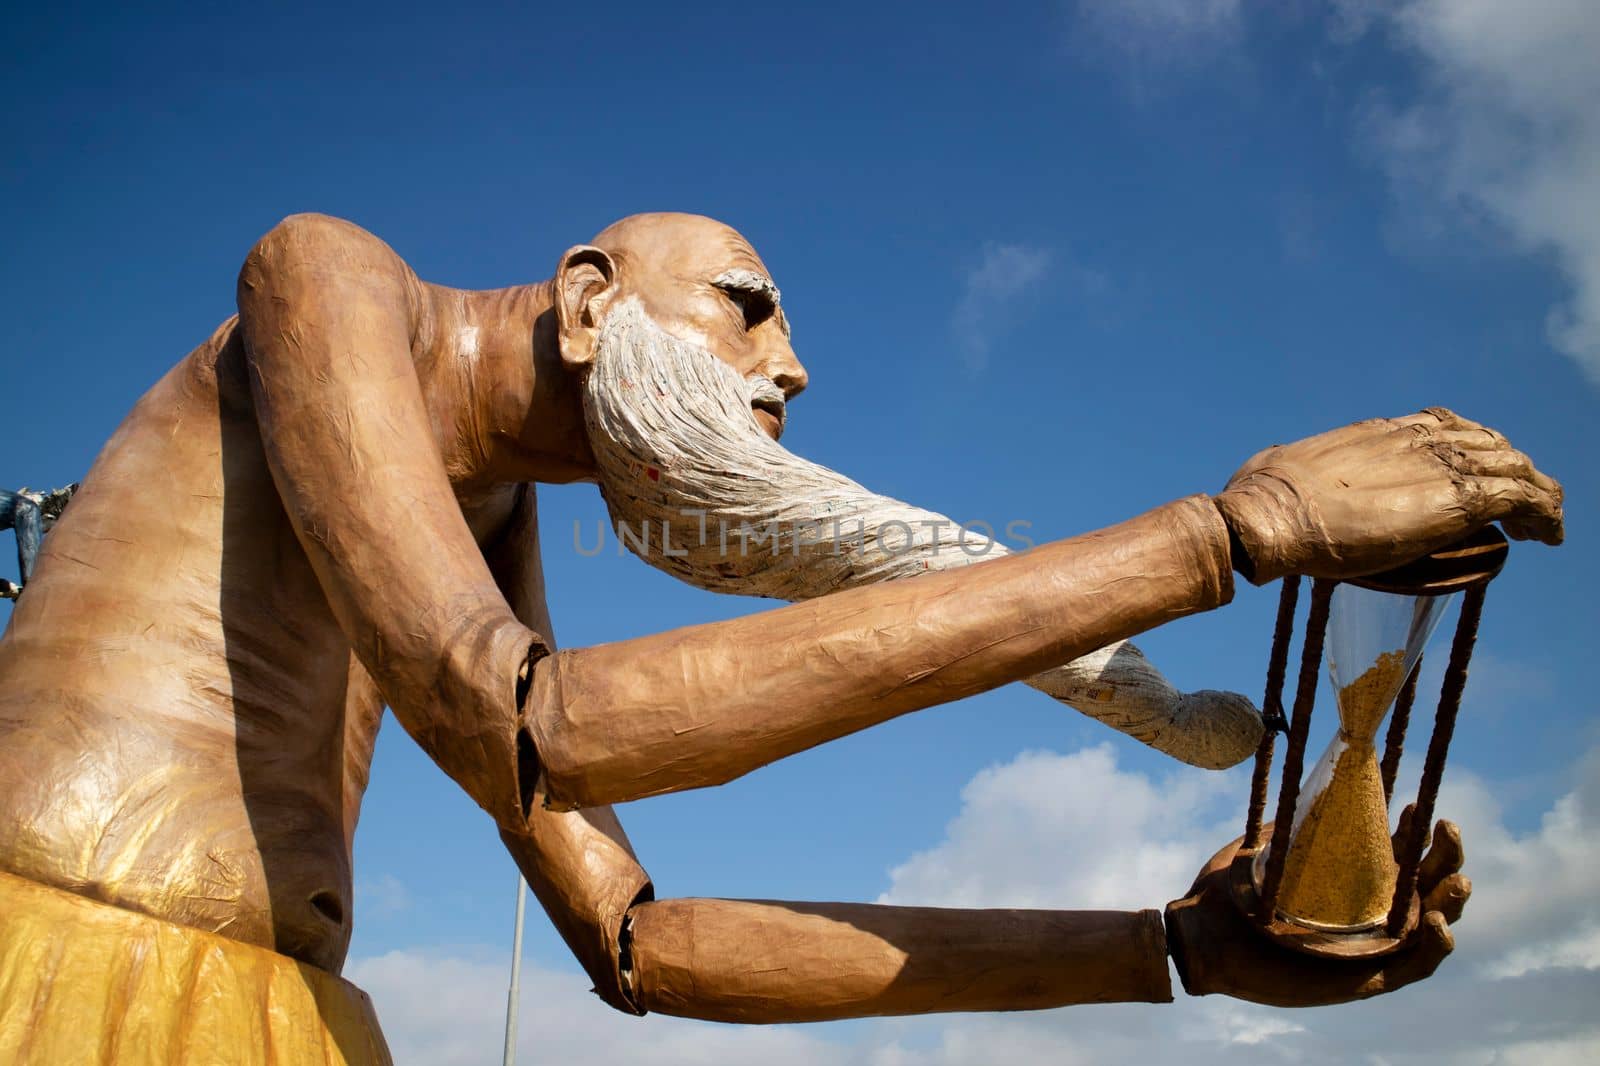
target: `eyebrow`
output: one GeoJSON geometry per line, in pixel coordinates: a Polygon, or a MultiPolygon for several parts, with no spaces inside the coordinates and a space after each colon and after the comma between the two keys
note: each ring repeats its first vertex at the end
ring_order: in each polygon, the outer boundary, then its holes
{"type": "Polygon", "coordinates": [[[790,326],[781,306],[781,292],[770,278],[758,272],[743,268],[735,268],[723,272],[711,280],[712,284],[719,288],[736,290],[761,295],[772,301],[774,313],[786,338],[791,336],[790,326]]]}

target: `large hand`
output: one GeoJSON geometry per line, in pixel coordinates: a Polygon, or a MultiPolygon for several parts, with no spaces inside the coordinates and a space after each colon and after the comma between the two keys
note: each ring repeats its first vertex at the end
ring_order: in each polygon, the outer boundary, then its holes
{"type": "Polygon", "coordinates": [[[1216,502],[1247,557],[1234,560],[1237,570],[1258,584],[1291,574],[1338,578],[1356,576],[1395,567],[1451,543],[1497,520],[1511,537],[1559,544],[1563,538],[1561,486],[1538,470],[1500,434],[1440,407],[1406,417],[1365,421],[1257,454],[1236,473],[1216,502]]]}
{"type": "Polygon", "coordinates": [[[1437,823],[1432,846],[1419,867],[1419,888],[1423,901],[1423,918],[1405,946],[1393,954],[1368,960],[1318,958],[1275,944],[1252,926],[1231,899],[1229,864],[1238,840],[1219,851],[1202,870],[1187,895],[1166,907],[1168,946],[1185,990],[1193,995],[1222,994],[1267,1005],[1284,1007],[1317,1006],[1361,999],[1388,992],[1430,976],[1455,944],[1448,925],[1459,918],[1471,891],[1470,881],[1459,872],[1464,857],[1459,831],[1451,822],[1437,823]]]}

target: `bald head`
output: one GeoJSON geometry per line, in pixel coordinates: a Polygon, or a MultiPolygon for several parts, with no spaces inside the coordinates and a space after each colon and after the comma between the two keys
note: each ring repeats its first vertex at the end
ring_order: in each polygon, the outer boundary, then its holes
{"type": "MultiPolygon", "coordinates": [[[[730,226],[704,216],[680,213],[653,213],[630,216],[604,229],[590,244],[569,250],[557,281],[559,298],[570,302],[561,314],[567,334],[600,328],[608,308],[632,297],[662,330],[713,354],[747,380],[762,379],[774,386],[758,398],[757,419],[774,438],[781,432],[786,416],[786,404],[807,385],[808,377],[792,349],[788,319],[770,271],[748,241],[730,226]]],[[[581,360],[591,343],[573,344],[581,360]]]]}
{"type": "Polygon", "coordinates": [[[705,216],[672,212],[635,214],[608,226],[593,239],[592,244],[642,272],[660,278],[694,279],[709,271],[746,270],[770,277],[765,265],[747,240],[732,227],[705,216]]]}
{"type": "Polygon", "coordinates": [[[788,337],[791,330],[781,304],[781,294],[766,266],[747,239],[732,227],[702,215],[671,212],[635,214],[610,225],[594,238],[593,245],[605,251],[629,277],[630,286],[649,308],[649,293],[680,289],[711,288],[737,303],[750,329],[770,319],[788,337]]]}

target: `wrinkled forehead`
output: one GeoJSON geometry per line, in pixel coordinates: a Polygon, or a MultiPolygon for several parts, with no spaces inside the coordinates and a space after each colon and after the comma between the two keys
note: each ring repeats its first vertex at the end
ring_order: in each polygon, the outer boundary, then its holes
{"type": "Polygon", "coordinates": [[[634,215],[605,229],[595,238],[594,244],[621,259],[635,283],[645,285],[667,282],[706,284],[732,271],[770,280],[770,273],[750,243],[732,227],[703,216],[676,214],[634,215]]]}

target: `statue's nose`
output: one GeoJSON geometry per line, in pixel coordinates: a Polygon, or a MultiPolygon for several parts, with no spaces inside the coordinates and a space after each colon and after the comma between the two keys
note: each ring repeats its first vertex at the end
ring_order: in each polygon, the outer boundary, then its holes
{"type": "Polygon", "coordinates": [[[792,399],[806,388],[809,381],[809,376],[791,348],[786,344],[773,351],[763,362],[759,371],[775,383],[784,394],[786,399],[792,399]]]}

